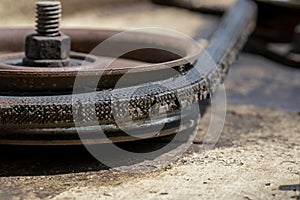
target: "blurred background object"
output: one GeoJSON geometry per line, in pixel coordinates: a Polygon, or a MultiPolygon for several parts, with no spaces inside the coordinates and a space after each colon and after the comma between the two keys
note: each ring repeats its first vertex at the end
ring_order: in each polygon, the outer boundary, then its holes
{"type": "MultiPolygon", "coordinates": [[[[63,10],[62,28],[67,28],[100,28],[124,30],[151,26],[175,29],[189,35],[193,34],[200,25],[211,22],[206,19],[213,19],[209,16],[201,16],[198,14],[184,10],[154,5],[150,0],[113,0],[109,1],[103,0],[89,0],[85,1],[77,0],[62,0],[63,10]]],[[[19,1],[3,0],[0,3],[0,27],[34,27],[35,4],[35,0],[21,0],[19,1]]]]}
{"type": "MultiPolygon", "coordinates": [[[[63,0],[62,3],[63,11],[63,15],[64,19],[67,19],[81,17],[81,22],[76,25],[84,25],[90,21],[91,21],[91,15],[95,17],[114,15],[120,6],[122,9],[126,8],[126,4],[134,5],[135,2],[139,2],[136,0],[126,0],[128,1],[120,0],[114,0],[110,1],[100,0],[89,0],[84,2],[84,3],[80,0],[63,0]],[[89,18],[90,20],[85,20],[89,18]]],[[[35,0],[22,0],[18,1],[2,0],[0,4],[0,16],[1,26],[25,26],[32,25],[35,13],[35,0]]],[[[123,13],[119,13],[120,15],[123,13]]]]}

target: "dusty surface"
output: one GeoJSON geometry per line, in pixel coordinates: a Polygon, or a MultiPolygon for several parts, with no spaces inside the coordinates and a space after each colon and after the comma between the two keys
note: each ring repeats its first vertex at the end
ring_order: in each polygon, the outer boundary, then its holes
{"type": "Polygon", "coordinates": [[[41,198],[68,199],[123,199],[130,198],[161,199],[179,199],[186,198],[197,199],[201,198],[206,199],[226,198],[239,199],[287,199],[298,194],[293,191],[280,191],[278,186],[285,185],[298,184],[300,179],[300,135],[299,114],[258,108],[253,106],[229,106],[227,120],[222,136],[215,150],[204,152],[196,152],[202,145],[194,144],[186,155],[177,162],[172,164],[167,168],[156,172],[141,174],[128,174],[102,169],[97,162],[83,153],[76,156],[58,155],[41,159],[37,156],[30,156],[27,161],[2,159],[2,163],[11,164],[9,168],[3,169],[1,181],[2,191],[8,194],[27,199],[41,198]]]}
{"type": "Polygon", "coordinates": [[[186,156],[163,172],[159,173],[142,175],[136,178],[125,179],[111,185],[88,185],[85,187],[74,187],[58,195],[53,199],[64,199],[68,197],[75,197],[79,199],[94,199],[98,198],[105,199],[124,199],[129,197],[136,199],[183,199],[188,197],[190,199],[225,199],[229,198],[236,199],[286,199],[297,194],[294,192],[282,192],[278,190],[278,186],[299,182],[300,148],[300,127],[298,123],[300,116],[296,114],[288,114],[265,109],[263,110],[247,106],[236,106],[229,108],[227,121],[221,141],[218,145],[222,146],[222,141],[231,138],[232,143],[232,147],[221,147],[212,151],[204,153],[193,153],[186,156]],[[240,135],[235,131],[242,125],[240,135]],[[240,124],[234,122],[239,118],[240,124]]]}
{"type": "MultiPolygon", "coordinates": [[[[209,121],[209,112],[205,115],[199,130],[199,135],[185,156],[165,169],[150,173],[130,174],[107,169],[94,159],[82,148],[52,148],[48,149],[14,148],[1,147],[0,164],[0,183],[1,189],[0,199],[154,199],[283,199],[295,199],[300,192],[279,190],[280,185],[293,185],[300,184],[300,84],[300,71],[282,66],[257,56],[243,54],[238,62],[232,69],[226,82],[229,106],[225,125],[220,139],[215,149],[207,152],[200,151],[202,138],[209,121]]],[[[213,17],[200,15],[179,9],[152,6],[146,2],[125,7],[123,2],[118,7],[102,6],[104,1],[92,1],[88,4],[78,6],[81,0],[66,0],[69,6],[66,12],[64,24],[69,27],[79,26],[83,27],[128,28],[135,28],[147,26],[157,26],[171,28],[193,36],[201,29],[205,36],[214,29],[217,20],[213,17]],[[142,11],[137,14],[137,10],[142,11]]],[[[1,13],[1,26],[24,26],[33,24],[31,14],[25,11],[33,1],[19,1],[19,7],[8,0],[2,0],[0,9],[1,13]],[[12,18],[11,10],[19,10],[20,13],[12,18]],[[21,22],[15,25],[15,21],[21,22]]]]}

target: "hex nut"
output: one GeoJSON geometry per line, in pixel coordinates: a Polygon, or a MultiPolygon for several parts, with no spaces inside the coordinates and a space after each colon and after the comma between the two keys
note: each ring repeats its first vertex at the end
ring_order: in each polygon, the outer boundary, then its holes
{"type": "Polygon", "coordinates": [[[70,55],[71,45],[71,40],[69,36],[62,34],[60,36],[52,37],[42,36],[37,34],[33,34],[28,36],[27,35],[25,49],[26,56],[28,59],[37,60],[63,60],[68,59],[70,55]]]}

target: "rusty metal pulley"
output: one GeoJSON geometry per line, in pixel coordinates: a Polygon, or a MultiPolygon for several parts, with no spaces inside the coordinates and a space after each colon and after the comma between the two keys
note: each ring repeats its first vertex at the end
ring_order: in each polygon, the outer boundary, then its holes
{"type": "MultiPolygon", "coordinates": [[[[83,76],[86,85],[89,86],[89,80],[96,78],[101,74],[103,75],[97,86],[94,98],[78,99],[78,105],[89,105],[97,110],[97,119],[104,131],[105,135],[115,142],[131,141],[138,139],[125,134],[116,123],[112,111],[112,92],[115,85],[122,75],[130,73],[132,79],[113,96],[121,102],[130,102],[131,108],[130,117],[135,123],[126,125],[127,130],[141,129],[140,133],[147,134],[147,127],[162,125],[165,127],[158,136],[173,134],[179,130],[178,122],[184,120],[180,114],[181,110],[187,108],[192,104],[198,103],[212,96],[217,85],[223,81],[232,63],[254,28],[256,17],[256,8],[252,1],[240,0],[232,7],[224,17],[218,29],[214,34],[205,50],[216,64],[216,68],[205,66],[197,70],[196,62],[206,62],[204,53],[200,47],[177,37],[147,33],[133,33],[114,41],[117,43],[134,45],[144,43],[158,48],[140,49],[124,55],[107,70],[105,66],[110,54],[88,55],[99,43],[120,32],[103,30],[76,30],[66,29],[62,31],[65,35],[58,32],[57,18],[60,12],[60,5],[42,4],[38,7],[38,14],[37,34],[29,35],[33,31],[28,29],[0,30],[1,51],[9,52],[0,55],[0,144],[50,145],[81,144],[75,128],[85,129],[91,138],[95,135],[94,127],[87,124],[81,127],[75,127],[72,109],[74,105],[72,101],[78,94],[73,94],[74,81],[79,76],[83,76]],[[156,78],[150,81],[138,78],[150,73],[156,78]],[[174,49],[185,56],[181,56],[161,49],[174,49]],[[174,85],[172,89],[165,88],[159,83],[163,82],[174,85]],[[149,113],[152,106],[158,108],[151,114],[155,120],[149,118],[149,113]],[[184,96],[187,103],[178,101],[178,95],[184,96]],[[72,50],[69,54],[69,40],[70,36],[72,43],[72,50]],[[167,69],[173,69],[177,74],[167,73],[167,69]],[[120,96],[134,90],[134,95],[120,96]],[[166,110],[158,109],[165,106],[166,110]],[[24,42],[27,35],[26,46],[24,42]],[[60,54],[52,54],[53,51],[60,54]],[[188,80],[189,84],[182,80],[188,80]]],[[[84,110],[86,118],[82,121],[89,121],[90,110],[84,110]]],[[[99,139],[94,143],[105,143],[105,140],[99,139]]],[[[121,116],[123,111],[120,106],[118,112],[121,116]]]]}

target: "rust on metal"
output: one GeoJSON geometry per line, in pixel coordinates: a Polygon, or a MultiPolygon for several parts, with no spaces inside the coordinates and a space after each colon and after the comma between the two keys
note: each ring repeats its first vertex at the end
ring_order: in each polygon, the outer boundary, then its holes
{"type": "MultiPolygon", "coordinates": [[[[218,29],[211,38],[206,50],[217,65],[213,70],[209,65],[199,69],[194,65],[196,61],[205,62],[206,57],[198,45],[187,44],[185,40],[162,35],[144,34],[132,34],[120,40],[135,44],[137,37],[145,43],[156,44],[160,47],[176,48],[179,52],[184,52],[185,56],[181,57],[165,51],[153,49],[142,49],[123,56],[121,61],[103,76],[112,82],[103,82],[98,85],[98,89],[92,99],[88,95],[83,99],[78,98],[77,104],[96,106],[98,122],[103,126],[109,127],[108,136],[113,129],[114,134],[120,134],[119,130],[114,126],[115,122],[111,107],[112,101],[110,88],[120,76],[125,73],[135,64],[133,75],[137,77],[151,72],[161,74],[166,68],[172,68],[184,73],[173,75],[167,74],[160,80],[154,80],[149,84],[145,84],[132,95],[121,95],[130,93],[137,82],[132,83],[125,87],[120,89],[114,98],[119,99],[121,105],[117,109],[119,115],[127,115],[136,122],[145,123],[149,116],[150,108],[154,109],[153,118],[158,120],[167,113],[170,118],[168,128],[164,131],[168,134],[174,133],[174,128],[178,127],[178,112],[183,109],[187,109],[190,105],[199,103],[214,94],[216,86],[222,82],[227,74],[230,66],[235,60],[240,50],[255,27],[256,17],[256,5],[251,1],[240,0],[232,7],[224,17],[218,29]],[[121,106],[126,102],[130,102],[130,112],[125,111],[121,106]],[[162,87],[161,82],[175,86],[172,90],[162,87]],[[178,100],[178,96],[183,97],[184,105],[178,100]],[[158,109],[165,106],[166,110],[158,109]],[[189,80],[188,86],[184,80],[189,80]],[[141,62],[145,63],[139,66],[141,62]]],[[[74,122],[72,111],[72,100],[78,96],[72,94],[72,87],[78,71],[84,71],[87,80],[101,72],[101,59],[107,55],[92,55],[90,64],[86,66],[70,66],[51,68],[28,67],[17,63],[18,58],[22,58],[22,52],[13,54],[0,56],[0,85],[2,93],[0,97],[0,124],[3,133],[9,133],[0,136],[0,140],[5,141],[10,139],[17,141],[13,136],[19,133],[30,133],[27,142],[38,141],[42,132],[55,138],[65,140],[64,145],[69,140],[75,139],[62,134],[57,134],[57,131],[68,130],[72,133],[74,122]]],[[[98,44],[118,32],[98,30],[64,30],[72,39],[72,50],[83,53],[88,53],[98,44]],[[94,33],[91,40],[89,33],[94,33]]],[[[22,51],[22,39],[30,30],[1,30],[0,39],[3,50],[17,52],[22,51]],[[6,39],[5,34],[10,35],[6,39]]],[[[123,136],[117,141],[129,141],[129,137],[123,136]]],[[[84,56],[85,54],[71,53],[71,57],[84,56]]],[[[87,109],[86,118],[82,121],[88,121],[89,111],[87,109]]],[[[156,126],[150,122],[148,126],[156,126]]]]}

